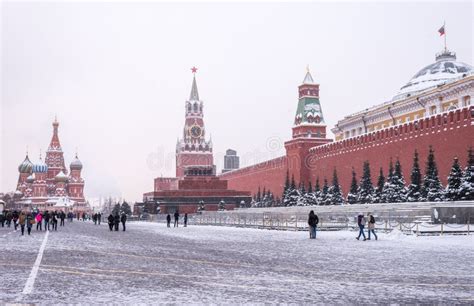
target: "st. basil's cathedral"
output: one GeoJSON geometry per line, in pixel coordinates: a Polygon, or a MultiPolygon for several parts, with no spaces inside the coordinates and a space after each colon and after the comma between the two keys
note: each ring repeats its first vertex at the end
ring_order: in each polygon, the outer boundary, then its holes
{"type": "Polygon", "coordinates": [[[83,166],[76,153],[74,160],[69,165],[70,173],[65,165],[64,156],[58,134],[59,122],[55,119],[53,123],[53,133],[51,141],[46,153],[44,162],[40,154],[39,161],[35,163],[31,162],[28,153],[23,162],[18,166],[19,176],[16,192],[15,193],[19,200],[15,201],[15,207],[19,209],[30,208],[28,209],[50,210],[61,210],[67,212],[81,213],[89,211],[90,208],[84,197],[84,179],[80,176],[83,166]]]}

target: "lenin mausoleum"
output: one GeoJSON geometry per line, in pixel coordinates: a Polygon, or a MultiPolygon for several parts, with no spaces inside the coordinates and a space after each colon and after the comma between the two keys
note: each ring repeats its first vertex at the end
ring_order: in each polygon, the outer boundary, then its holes
{"type": "Polygon", "coordinates": [[[173,208],[186,204],[190,212],[196,210],[201,200],[215,205],[206,210],[217,209],[217,202],[222,200],[234,206],[242,201],[246,201],[260,189],[265,188],[280,198],[283,191],[287,172],[295,178],[296,183],[308,184],[317,180],[331,179],[335,169],[338,174],[340,184],[345,195],[349,192],[353,169],[361,175],[364,161],[369,161],[372,169],[382,168],[386,171],[391,159],[400,159],[404,177],[409,177],[415,149],[422,163],[426,160],[430,146],[434,149],[441,181],[445,185],[454,157],[458,157],[461,165],[467,162],[467,150],[474,145],[474,109],[471,105],[471,98],[474,92],[474,71],[472,66],[458,61],[454,52],[445,49],[435,57],[435,62],[420,70],[388,101],[345,117],[332,128],[335,139],[328,138],[322,107],[324,103],[320,99],[320,87],[308,70],[298,90],[298,100],[292,128],[292,138],[285,142],[286,155],[242,168],[226,172],[216,176],[212,153],[212,143],[205,140],[202,112],[203,103],[199,101],[196,82],[194,78],[190,99],[186,103],[186,120],[183,138],[178,142],[176,150],[176,178],[155,178],[155,191],[144,195],[144,200],[154,200],[159,202],[161,208],[173,199],[173,208]]]}

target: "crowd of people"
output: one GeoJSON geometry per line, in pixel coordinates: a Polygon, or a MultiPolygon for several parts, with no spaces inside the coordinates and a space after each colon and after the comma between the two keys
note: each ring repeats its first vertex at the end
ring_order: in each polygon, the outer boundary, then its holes
{"type": "Polygon", "coordinates": [[[47,210],[43,212],[39,211],[30,211],[4,210],[0,215],[0,223],[1,227],[7,227],[9,228],[13,225],[15,231],[17,231],[19,226],[22,235],[24,235],[26,230],[29,236],[33,227],[36,223],[36,230],[39,231],[57,231],[58,221],[61,226],[65,226],[65,218],[72,222],[73,216],[72,212],[67,214],[62,211],[49,211],[47,210]]]}
{"type": "MultiPolygon", "coordinates": [[[[174,227],[178,227],[179,223],[179,219],[180,215],[178,211],[177,210],[174,214],[174,227]]],[[[183,219],[184,225],[184,227],[187,227],[188,218],[188,214],[186,212],[183,219]]],[[[168,213],[166,218],[167,222],[167,227],[170,227],[171,221],[171,215],[169,214],[168,213]]]]}
{"type": "MultiPolygon", "coordinates": [[[[359,234],[356,238],[358,241],[362,235],[364,240],[362,241],[371,240],[371,232],[377,241],[378,237],[375,232],[375,217],[370,213],[367,214],[367,220],[361,212],[357,217],[357,222],[359,229],[359,234]],[[364,230],[367,222],[368,234],[368,239],[366,236],[364,230]]],[[[310,239],[316,239],[316,232],[319,219],[312,209],[309,214],[308,221],[309,231],[310,235],[310,239]]]]}

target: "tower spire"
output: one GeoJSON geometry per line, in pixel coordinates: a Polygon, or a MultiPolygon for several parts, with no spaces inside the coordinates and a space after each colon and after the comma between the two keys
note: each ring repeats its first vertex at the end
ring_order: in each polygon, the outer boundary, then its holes
{"type": "Polygon", "coordinates": [[[193,80],[192,87],[190,95],[190,101],[199,101],[199,97],[196,80],[195,75],[197,71],[197,69],[196,67],[192,67],[191,70],[193,74],[193,80]]]}

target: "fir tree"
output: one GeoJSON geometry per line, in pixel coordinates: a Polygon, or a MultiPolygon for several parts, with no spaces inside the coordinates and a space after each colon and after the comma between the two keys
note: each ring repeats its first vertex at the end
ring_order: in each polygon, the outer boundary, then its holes
{"type": "Polygon", "coordinates": [[[130,205],[126,202],[124,201],[122,204],[120,209],[122,213],[124,213],[129,216],[132,215],[132,211],[130,205]]]}
{"type": "Polygon", "coordinates": [[[386,203],[390,203],[392,199],[392,193],[394,192],[393,187],[391,183],[393,179],[394,174],[394,170],[393,163],[392,159],[390,158],[388,175],[384,185],[383,190],[381,197],[381,202],[386,203]]]}
{"type": "Polygon", "coordinates": [[[463,175],[462,170],[459,164],[458,158],[456,156],[453,161],[453,164],[450,173],[448,177],[448,184],[446,188],[445,197],[446,201],[456,201],[460,199],[460,189],[462,181],[463,175]]]}
{"type": "Polygon", "coordinates": [[[412,202],[416,202],[420,200],[421,192],[421,188],[422,184],[421,180],[422,176],[421,175],[421,171],[419,165],[419,159],[418,152],[415,150],[412,169],[410,179],[411,179],[411,183],[408,187],[407,196],[407,201],[412,202]]]}
{"type": "Polygon", "coordinates": [[[221,200],[219,203],[219,207],[218,205],[219,210],[223,211],[226,210],[226,205],[225,201],[221,200]]]}
{"type": "Polygon", "coordinates": [[[299,191],[296,187],[296,184],[294,179],[294,175],[292,175],[290,186],[288,190],[287,191],[286,197],[283,200],[285,206],[293,206],[297,205],[298,200],[299,196],[299,191]]]}
{"type": "Polygon", "coordinates": [[[381,167],[380,166],[379,175],[377,179],[377,185],[375,189],[375,192],[374,203],[382,203],[384,202],[383,195],[385,182],[385,178],[383,172],[383,168],[381,167]]]}
{"type": "Polygon", "coordinates": [[[256,199],[256,202],[260,203],[261,201],[261,192],[260,187],[259,185],[256,199]]]}
{"type": "Polygon", "coordinates": [[[112,215],[120,214],[120,210],[121,206],[120,203],[116,203],[112,211],[112,215]]]}
{"type": "Polygon", "coordinates": [[[357,195],[358,187],[356,175],[354,168],[352,168],[352,178],[351,183],[350,190],[347,196],[347,202],[351,204],[353,204],[357,203],[357,195]]]}
{"type": "Polygon", "coordinates": [[[313,193],[313,190],[311,181],[309,181],[308,186],[308,193],[313,193]]]}
{"type": "Polygon", "coordinates": [[[333,174],[332,185],[329,189],[329,203],[333,205],[340,205],[344,203],[344,199],[342,193],[341,188],[338,182],[338,178],[337,174],[336,169],[334,169],[333,174]]]}
{"type": "Polygon", "coordinates": [[[320,194],[319,205],[327,205],[329,204],[328,201],[329,196],[328,191],[329,191],[328,182],[326,178],[324,180],[324,184],[322,190],[320,194]]]}
{"type": "Polygon", "coordinates": [[[388,203],[393,203],[406,202],[406,192],[405,181],[402,173],[400,161],[399,162],[398,158],[395,164],[395,169],[391,178],[389,182],[389,186],[386,195],[386,199],[388,203]]]}
{"type": "Polygon", "coordinates": [[[461,185],[459,191],[459,198],[462,200],[466,200],[470,201],[474,200],[474,153],[472,147],[468,149],[468,155],[467,164],[465,168],[463,177],[462,178],[461,185]]]}
{"type": "Polygon", "coordinates": [[[368,161],[365,161],[363,165],[363,174],[358,190],[357,195],[357,199],[358,203],[363,203],[361,204],[369,203],[373,203],[374,191],[371,179],[370,169],[370,165],[368,161]]]}
{"type": "Polygon", "coordinates": [[[314,188],[312,198],[312,205],[321,205],[320,201],[321,195],[321,190],[319,182],[319,176],[318,178],[317,176],[316,183],[314,186],[314,188]]]}
{"type": "Polygon", "coordinates": [[[425,174],[423,182],[422,197],[428,201],[442,201],[444,197],[443,187],[442,186],[438,176],[438,171],[435,160],[434,155],[434,151],[430,145],[428,159],[427,161],[425,174]]]}

